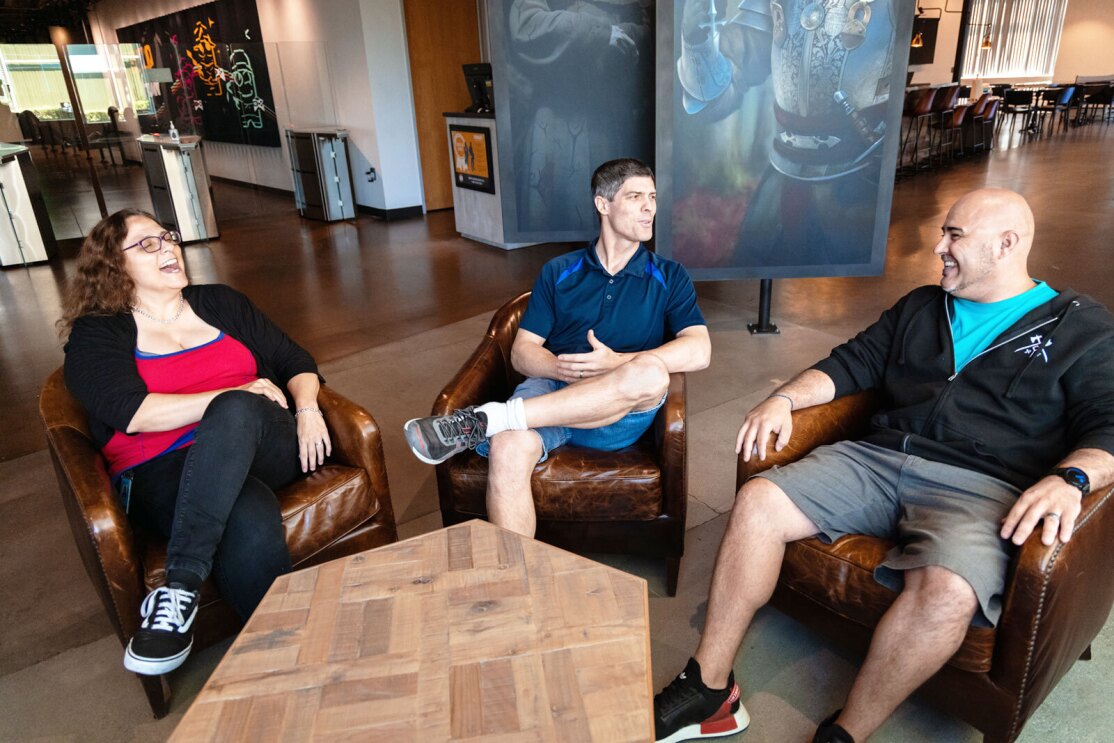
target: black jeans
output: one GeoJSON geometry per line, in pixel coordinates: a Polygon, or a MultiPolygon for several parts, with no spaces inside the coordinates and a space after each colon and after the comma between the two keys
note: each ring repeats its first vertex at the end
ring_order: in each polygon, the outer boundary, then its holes
{"type": "Polygon", "coordinates": [[[169,539],[166,567],[168,580],[196,587],[212,572],[222,597],[246,620],[277,576],[292,570],[275,491],[301,475],[295,422],[289,411],[263,396],[244,391],[228,391],[216,397],[207,408],[197,428],[194,444],[134,467],[129,515],[136,524],[169,539]]]}

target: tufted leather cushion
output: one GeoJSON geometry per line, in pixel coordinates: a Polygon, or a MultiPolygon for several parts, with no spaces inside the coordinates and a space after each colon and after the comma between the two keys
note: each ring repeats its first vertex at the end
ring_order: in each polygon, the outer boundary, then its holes
{"type": "MultiPolygon", "coordinates": [[[[620,451],[608,452],[571,446],[565,446],[553,452],[547,460],[536,467],[531,482],[538,518],[562,521],[598,520],[649,521],[661,514],[661,476],[652,442],[645,439],[620,451]]],[[[458,511],[479,515],[486,514],[485,498],[488,462],[474,452],[449,460],[453,501],[458,511]]]]}
{"type": "MultiPolygon", "coordinates": [[[[813,538],[788,544],[779,581],[786,588],[804,595],[829,610],[868,628],[873,628],[898,595],[874,580],[872,572],[894,545],[891,541],[863,535],[848,535],[829,545],[813,538]]],[[[995,629],[971,626],[959,650],[952,657],[948,664],[966,671],[985,672],[990,669],[995,641],[995,629]]]]}

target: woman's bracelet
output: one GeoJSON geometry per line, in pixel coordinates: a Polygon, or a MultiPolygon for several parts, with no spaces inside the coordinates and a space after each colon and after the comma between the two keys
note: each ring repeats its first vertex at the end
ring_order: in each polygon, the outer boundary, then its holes
{"type": "Polygon", "coordinates": [[[294,414],[295,417],[302,413],[311,412],[323,415],[322,410],[318,407],[303,407],[296,410],[294,414]]]}
{"type": "Polygon", "coordinates": [[[791,411],[795,409],[795,403],[791,397],[783,393],[775,392],[770,395],[768,399],[775,397],[780,397],[790,401],[791,411]]]}

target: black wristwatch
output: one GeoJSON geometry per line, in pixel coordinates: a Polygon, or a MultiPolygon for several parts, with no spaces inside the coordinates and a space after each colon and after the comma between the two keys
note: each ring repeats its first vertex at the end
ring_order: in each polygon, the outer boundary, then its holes
{"type": "Polygon", "coordinates": [[[1084,497],[1090,492],[1090,483],[1087,474],[1081,469],[1074,467],[1063,467],[1052,470],[1049,474],[1060,477],[1069,484],[1079,489],[1084,497]]]}

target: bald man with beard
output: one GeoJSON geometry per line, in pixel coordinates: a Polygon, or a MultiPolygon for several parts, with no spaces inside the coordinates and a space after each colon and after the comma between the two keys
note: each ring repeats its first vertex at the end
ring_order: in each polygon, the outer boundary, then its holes
{"type": "Polygon", "coordinates": [[[943,263],[939,285],[918,287],[882,314],[878,321],[782,386],[747,414],[737,436],[736,451],[765,460],[768,442],[779,452],[792,438],[792,411],[872,388],[882,395],[883,405],[863,439],[820,447],[796,463],[762,472],[740,489],[718,554],[702,637],[685,670],[655,698],[656,739],[671,742],[738,733],[750,723],[731,669],[752,616],[773,594],[786,543],[815,535],[828,543],[850,532],[889,537],[898,543],[876,571],[874,578],[899,594],[877,627],[868,653],[843,708],[821,722],[813,743],[865,741],[907,696],[942,667],[960,646],[970,625],[994,626],[999,617],[1011,553],[1036,530],[1044,544],[1070,541],[1083,495],[1114,480],[1114,316],[1091,298],[1032,279],[1026,263],[1034,240],[1034,217],[1025,199],[1010,190],[984,189],[964,195],[951,207],[933,251],[943,263]]]}

